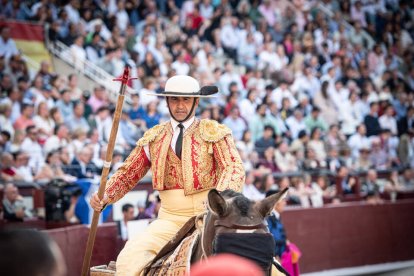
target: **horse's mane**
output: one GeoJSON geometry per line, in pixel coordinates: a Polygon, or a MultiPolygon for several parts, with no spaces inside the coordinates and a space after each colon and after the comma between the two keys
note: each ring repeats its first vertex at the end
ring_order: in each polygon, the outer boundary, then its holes
{"type": "Polygon", "coordinates": [[[235,206],[239,209],[241,216],[246,216],[248,215],[248,211],[251,204],[251,201],[242,194],[243,193],[236,192],[232,190],[225,190],[220,193],[224,198],[234,198],[233,201],[235,206]]]}

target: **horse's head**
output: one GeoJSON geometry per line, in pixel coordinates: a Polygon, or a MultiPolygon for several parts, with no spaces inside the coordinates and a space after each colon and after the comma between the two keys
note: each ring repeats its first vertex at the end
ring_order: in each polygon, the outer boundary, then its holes
{"type": "Polygon", "coordinates": [[[267,227],[264,223],[265,218],[270,214],[274,206],[287,192],[288,188],[286,188],[280,192],[272,195],[260,201],[255,202],[248,199],[243,194],[228,190],[224,191],[220,193],[216,190],[211,190],[208,195],[208,202],[209,210],[205,222],[204,233],[202,241],[204,248],[204,254],[208,256],[215,253],[227,246],[231,247],[230,243],[240,243],[242,247],[250,242],[250,249],[254,246],[260,246],[245,239],[262,238],[270,239],[273,243],[273,238],[268,235],[257,235],[268,233],[267,227]]]}
{"type": "Polygon", "coordinates": [[[248,232],[263,233],[268,232],[266,227],[262,227],[264,219],[270,214],[274,206],[287,192],[288,188],[285,189],[262,200],[255,202],[250,200],[240,193],[235,192],[231,190],[226,190],[221,193],[214,189],[209,192],[208,197],[208,204],[210,212],[210,219],[209,223],[214,225],[216,235],[220,233],[227,233],[248,232]]]}

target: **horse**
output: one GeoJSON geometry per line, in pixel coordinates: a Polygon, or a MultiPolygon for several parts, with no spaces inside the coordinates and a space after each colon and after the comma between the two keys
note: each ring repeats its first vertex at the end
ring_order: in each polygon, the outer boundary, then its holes
{"type": "MultiPolygon", "coordinates": [[[[209,191],[207,200],[208,206],[208,210],[203,214],[195,218],[195,225],[198,231],[196,239],[192,248],[191,261],[191,265],[212,255],[222,253],[231,253],[245,257],[254,261],[258,264],[267,275],[270,275],[274,252],[274,240],[267,227],[264,223],[266,217],[270,214],[276,203],[286,195],[288,188],[287,188],[260,201],[251,201],[242,194],[231,190],[226,190],[221,193],[214,189],[209,191]],[[200,220],[203,222],[201,226],[199,224],[200,220]]],[[[164,275],[170,268],[163,264],[166,251],[161,250],[160,254],[150,263],[144,271],[144,275],[164,275]]],[[[190,267],[185,267],[187,273],[190,267]]],[[[278,270],[282,269],[277,265],[278,270]]],[[[167,252],[171,255],[172,251],[167,252]]]]}

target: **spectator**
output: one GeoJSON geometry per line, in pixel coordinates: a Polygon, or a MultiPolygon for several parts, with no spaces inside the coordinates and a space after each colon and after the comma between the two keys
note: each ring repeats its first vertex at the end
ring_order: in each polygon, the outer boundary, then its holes
{"type": "Polygon", "coordinates": [[[252,138],[251,131],[247,129],[247,130],[244,131],[241,139],[237,141],[236,140],[236,145],[237,149],[238,149],[246,155],[250,155],[254,150],[254,144],[252,140],[252,138]]]}
{"type": "Polygon", "coordinates": [[[259,168],[266,169],[267,169],[272,173],[278,172],[280,171],[275,161],[275,157],[274,155],[275,149],[272,147],[267,147],[264,152],[263,155],[263,159],[262,157],[259,163],[259,168]]]}
{"type": "Polygon", "coordinates": [[[397,129],[397,122],[395,118],[394,117],[394,109],[392,105],[390,103],[386,108],[384,113],[383,115],[379,117],[378,121],[382,129],[388,129],[390,130],[392,135],[394,135],[394,136],[398,134],[397,129]]]}
{"type": "Polygon", "coordinates": [[[4,192],[4,198],[2,204],[3,204],[4,218],[9,221],[23,221],[25,218],[32,217],[32,215],[28,209],[25,206],[23,198],[19,193],[18,188],[13,184],[10,183],[5,185],[4,192]]]}
{"type": "Polygon", "coordinates": [[[16,46],[15,42],[10,36],[10,27],[6,25],[3,25],[0,29],[0,56],[4,56],[6,60],[10,59],[12,56],[20,54],[16,46]]]}
{"type": "Polygon", "coordinates": [[[367,133],[366,133],[368,137],[381,134],[380,133],[381,129],[378,118],[378,110],[379,106],[377,102],[371,102],[370,105],[370,110],[369,114],[365,116],[364,121],[364,123],[366,127],[367,133]]]}
{"type": "Polygon", "coordinates": [[[382,170],[390,168],[391,164],[391,160],[390,156],[387,155],[387,153],[384,148],[381,147],[381,141],[380,139],[376,137],[371,140],[371,147],[370,160],[374,168],[378,170],[382,170]]]}
{"type": "Polygon", "coordinates": [[[252,200],[256,201],[261,200],[265,198],[265,194],[261,193],[256,187],[254,184],[255,178],[254,173],[253,171],[249,171],[248,173],[247,171],[245,183],[243,187],[243,192],[242,190],[243,195],[252,200]]]}
{"type": "Polygon", "coordinates": [[[152,101],[147,104],[146,108],[146,112],[144,115],[143,119],[147,128],[151,128],[159,123],[161,118],[161,114],[158,112],[157,108],[158,104],[158,100],[154,101],[152,101]]]}
{"type": "Polygon", "coordinates": [[[105,87],[99,85],[95,87],[93,91],[93,95],[91,96],[87,102],[92,108],[92,110],[95,114],[99,108],[103,106],[107,106],[109,102],[108,100],[108,96],[105,87]]]}
{"type": "Polygon", "coordinates": [[[128,203],[127,203],[122,206],[122,212],[123,218],[118,223],[119,230],[122,240],[126,241],[129,237],[128,236],[128,230],[127,225],[128,227],[128,221],[134,220],[134,208],[132,204],[128,203]]]}
{"type": "Polygon", "coordinates": [[[21,145],[21,151],[26,152],[29,156],[29,166],[31,167],[32,171],[36,173],[40,168],[43,165],[44,161],[43,151],[41,146],[38,141],[39,133],[38,128],[37,130],[35,126],[30,126],[26,128],[26,137],[21,145]]]}
{"type": "Polygon", "coordinates": [[[56,125],[54,131],[54,135],[50,136],[46,141],[43,148],[45,153],[47,153],[53,150],[56,150],[61,147],[65,147],[68,146],[69,142],[69,130],[67,126],[63,124],[59,124],[61,125],[56,125]]]}
{"type": "Polygon", "coordinates": [[[1,155],[1,161],[0,168],[1,170],[0,175],[0,179],[4,181],[9,181],[20,180],[23,178],[18,173],[15,167],[14,166],[14,160],[13,155],[7,152],[3,152],[1,155]]]}
{"type": "Polygon", "coordinates": [[[372,167],[373,165],[370,158],[370,149],[366,146],[364,146],[359,149],[359,154],[354,163],[353,168],[358,171],[366,171],[372,167]]]}
{"type": "Polygon", "coordinates": [[[1,252],[8,252],[4,254],[0,261],[0,270],[9,275],[26,275],[29,270],[32,275],[50,275],[63,276],[67,275],[66,265],[62,253],[56,243],[43,232],[35,230],[20,229],[18,230],[2,229],[0,236],[1,252]]]}
{"type": "Polygon", "coordinates": [[[327,81],[324,81],[321,86],[321,90],[316,93],[314,100],[314,105],[318,107],[320,109],[321,113],[321,117],[324,118],[328,126],[339,123],[338,122],[338,112],[331,97],[328,92],[328,88],[329,84],[327,81]]]}
{"type": "Polygon", "coordinates": [[[263,156],[264,153],[267,148],[271,147],[275,147],[275,145],[274,132],[272,127],[267,125],[264,128],[263,136],[255,142],[255,150],[260,154],[258,155],[263,156]]]}
{"type": "Polygon", "coordinates": [[[148,213],[147,215],[146,209],[146,205],[144,201],[138,201],[137,205],[138,209],[138,214],[135,218],[135,220],[146,219],[150,219],[152,218],[148,213]]]}
{"type": "Polygon", "coordinates": [[[70,90],[66,89],[62,89],[64,90],[60,91],[61,97],[61,99],[57,101],[56,106],[59,110],[65,120],[68,120],[73,117],[73,108],[74,108],[71,98],[70,90]]]}
{"type": "Polygon", "coordinates": [[[407,134],[409,130],[414,130],[414,106],[410,106],[407,110],[406,116],[403,117],[398,120],[398,135],[400,136],[404,134],[407,134]]]}
{"type": "Polygon", "coordinates": [[[356,128],[356,133],[349,138],[348,143],[349,146],[352,152],[352,155],[354,159],[358,158],[360,149],[365,147],[369,148],[370,146],[370,142],[368,138],[366,136],[366,129],[365,124],[361,124],[356,128]]]}
{"type": "Polygon", "coordinates": [[[371,169],[369,170],[368,170],[366,179],[363,183],[361,187],[361,192],[367,195],[370,194],[374,194],[378,195],[383,191],[383,187],[381,187],[380,183],[379,183],[377,178],[377,174],[376,170],[372,169],[371,169]]]}
{"type": "Polygon", "coordinates": [[[49,136],[53,135],[53,131],[55,126],[54,122],[50,117],[48,109],[46,102],[42,102],[38,105],[37,110],[37,115],[35,115],[33,119],[34,123],[34,125],[39,132],[39,141],[43,144],[47,139],[49,136]]]}
{"type": "Polygon", "coordinates": [[[327,128],[326,124],[323,119],[319,116],[320,114],[320,109],[317,107],[313,107],[312,111],[313,112],[304,119],[305,123],[308,132],[311,132],[313,129],[318,128],[324,132],[328,129],[327,128]]]}
{"type": "Polygon", "coordinates": [[[71,168],[67,173],[77,178],[78,179],[82,179],[87,178],[92,179],[98,175],[98,169],[92,161],[93,153],[90,147],[83,147],[78,153],[77,151],[76,157],[72,160],[71,164],[71,168]]]}
{"type": "Polygon", "coordinates": [[[274,133],[278,133],[277,125],[276,121],[274,117],[267,113],[267,108],[266,104],[260,104],[257,108],[255,116],[252,119],[249,124],[253,139],[254,142],[258,141],[263,135],[264,134],[265,126],[269,126],[272,130],[274,133]]]}
{"type": "Polygon", "coordinates": [[[341,190],[342,195],[353,194],[355,194],[356,190],[356,179],[353,177],[349,175],[349,171],[346,166],[342,166],[338,169],[337,174],[337,178],[339,182],[339,187],[341,190]]]}
{"type": "Polygon", "coordinates": [[[46,158],[45,163],[40,169],[39,171],[34,177],[35,180],[43,182],[48,182],[54,179],[63,179],[68,180],[71,178],[66,175],[65,174],[62,169],[62,163],[60,159],[60,154],[58,150],[55,150],[48,153],[46,158]]]}
{"type": "Polygon", "coordinates": [[[21,178],[24,182],[32,183],[33,181],[33,176],[32,169],[29,165],[29,157],[27,153],[23,152],[18,152],[14,154],[14,169],[15,167],[17,173],[21,178]]]}
{"type": "Polygon", "coordinates": [[[282,141],[277,148],[275,152],[275,162],[282,173],[290,172],[294,172],[298,170],[298,168],[295,156],[290,153],[288,144],[284,141],[282,141]]]}
{"type": "Polygon", "coordinates": [[[137,140],[141,137],[142,137],[143,133],[142,129],[133,124],[131,120],[129,118],[127,110],[123,110],[122,113],[119,126],[120,133],[127,144],[129,148],[133,148],[135,145],[137,140]]]}
{"type": "Polygon", "coordinates": [[[225,118],[222,123],[228,126],[232,131],[233,136],[236,141],[238,141],[242,139],[243,134],[246,130],[247,129],[247,125],[245,121],[240,117],[240,112],[239,107],[235,106],[230,110],[230,115],[225,118]]]}
{"type": "Polygon", "coordinates": [[[296,108],[293,114],[293,115],[286,119],[286,123],[292,135],[292,138],[295,139],[297,138],[299,133],[301,130],[305,130],[306,128],[305,122],[303,118],[303,114],[301,110],[296,108]]]}
{"type": "Polygon", "coordinates": [[[33,117],[34,109],[34,104],[27,102],[22,105],[21,114],[19,118],[17,118],[17,119],[13,125],[13,126],[16,131],[19,130],[24,130],[29,126],[34,125],[34,122],[32,118],[33,117]]]}
{"type": "MultiPolygon", "coordinates": [[[[275,251],[274,253],[276,258],[280,259],[282,255],[286,248],[287,238],[285,229],[281,221],[280,217],[286,205],[286,199],[280,199],[275,205],[272,211],[270,216],[266,219],[269,231],[273,236],[275,240],[275,251]]],[[[271,195],[277,193],[277,190],[271,190],[266,193],[266,197],[271,195]]]]}
{"type": "Polygon", "coordinates": [[[3,131],[7,131],[11,137],[14,135],[14,130],[12,120],[11,121],[12,108],[11,104],[10,104],[6,102],[4,103],[0,103],[0,130],[3,131]]]}
{"type": "Polygon", "coordinates": [[[312,189],[314,192],[310,197],[311,202],[313,207],[322,207],[324,204],[324,200],[328,201],[332,199],[332,198],[336,196],[336,189],[334,185],[330,185],[326,176],[321,175],[317,177],[316,182],[312,182],[312,189]]]}
{"type": "Polygon", "coordinates": [[[89,132],[90,128],[90,127],[84,115],[85,115],[85,106],[83,102],[79,101],[74,104],[72,117],[68,119],[66,123],[70,131],[72,132],[77,129],[81,129],[86,132],[89,132]]]}

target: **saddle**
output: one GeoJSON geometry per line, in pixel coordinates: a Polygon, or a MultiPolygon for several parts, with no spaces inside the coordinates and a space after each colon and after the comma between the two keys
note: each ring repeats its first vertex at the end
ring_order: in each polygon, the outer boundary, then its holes
{"type": "Polygon", "coordinates": [[[144,270],[144,275],[185,275],[189,268],[191,263],[191,257],[193,253],[194,247],[199,237],[198,232],[196,229],[196,215],[188,220],[172,239],[162,248],[152,261],[148,264],[144,270]]]}

